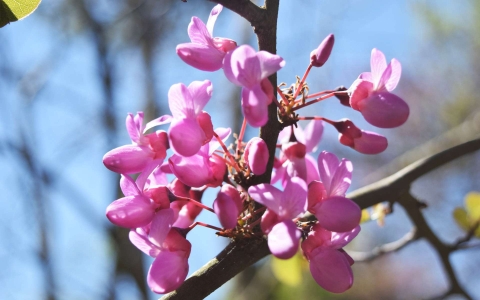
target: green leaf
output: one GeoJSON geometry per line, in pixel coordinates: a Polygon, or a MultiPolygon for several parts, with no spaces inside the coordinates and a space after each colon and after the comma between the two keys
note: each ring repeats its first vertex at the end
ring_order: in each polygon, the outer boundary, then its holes
{"type": "Polygon", "coordinates": [[[471,192],[466,195],[465,200],[465,207],[469,216],[470,217],[472,222],[476,223],[476,222],[480,221],[480,193],[476,192],[471,192]]]}
{"type": "Polygon", "coordinates": [[[4,26],[11,22],[16,22],[14,21],[20,20],[31,14],[40,4],[41,0],[0,0],[0,27],[4,26]]]}
{"type": "Polygon", "coordinates": [[[285,260],[276,258],[277,257],[272,257],[271,266],[275,277],[282,283],[293,287],[297,286],[301,283],[302,279],[302,261],[303,259],[301,255],[297,254],[289,259],[285,260]]]}

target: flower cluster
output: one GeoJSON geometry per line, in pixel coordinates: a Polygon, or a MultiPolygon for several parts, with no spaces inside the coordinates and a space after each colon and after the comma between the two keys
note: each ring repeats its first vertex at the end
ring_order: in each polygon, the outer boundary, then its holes
{"type": "Polygon", "coordinates": [[[218,235],[236,239],[267,238],[270,250],[277,258],[288,259],[301,249],[309,262],[312,275],[319,285],[331,292],[343,292],[353,285],[352,265],[353,261],[343,249],[358,233],[361,211],[357,204],[344,196],[351,183],[353,167],[351,162],[324,151],[315,159],[311,154],[316,151],[326,123],[338,130],[340,142],[362,153],[371,154],[382,152],[387,146],[386,138],[378,134],[359,129],[349,119],[334,121],[319,116],[301,117],[296,113],[299,109],[335,96],[345,105],[361,112],[367,121],[378,127],[389,128],[401,125],[408,116],[408,107],[402,99],[391,93],[400,79],[400,63],[394,59],[387,67],[383,54],[375,48],[372,53],[372,72],[362,73],[349,89],[341,88],[308,95],[306,79],[311,67],[320,67],[326,63],[333,48],[334,38],[331,34],[310,55],[310,63],[304,76],[289,87],[273,87],[267,77],[283,67],[285,63],[282,57],[263,51],[256,51],[248,45],[237,46],[236,42],[230,39],[213,37],[213,26],[222,8],[219,4],[213,8],[206,26],[198,17],[193,17],[188,29],[191,42],[177,45],[177,54],[186,63],[201,70],[212,71],[223,69],[225,76],[234,84],[241,86],[241,104],[244,120],[234,145],[227,146],[226,142],[232,131],[228,128],[214,127],[210,114],[203,110],[213,96],[213,84],[208,80],[174,84],[167,93],[171,115],[165,115],[144,124],[144,113],[128,114],[125,125],[133,143],[109,151],[103,158],[104,165],[110,170],[121,174],[120,186],[124,196],[108,205],[106,215],[113,224],[130,229],[130,240],[138,249],[155,258],[150,268],[147,280],[150,287],[155,293],[166,293],[179,287],[188,274],[188,260],[192,247],[187,238],[188,233],[198,225],[216,230],[218,235]],[[273,103],[277,106],[279,126],[283,128],[279,136],[278,150],[274,158],[263,138],[255,137],[247,142],[243,141],[247,124],[258,128],[268,122],[268,106],[273,103]],[[222,228],[195,221],[202,209],[217,214],[222,228]],[[267,172],[269,161],[274,165],[271,183],[251,185],[252,179],[267,172]],[[202,204],[202,197],[206,189],[220,187],[212,208],[202,204]],[[304,129],[297,125],[298,120],[312,120],[304,129]],[[168,126],[168,130],[153,130],[157,126],[168,126]],[[173,180],[167,180],[168,173],[173,180]]]}

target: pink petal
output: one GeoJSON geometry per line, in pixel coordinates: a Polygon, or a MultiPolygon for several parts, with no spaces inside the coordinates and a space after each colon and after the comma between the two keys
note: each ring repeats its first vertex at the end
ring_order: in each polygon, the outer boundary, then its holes
{"type": "Polygon", "coordinates": [[[323,135],[323,129],[324,129],[322,121],[317,121],[313,120],[308,123],[304,130],[305,141],[306,151],[307,153],[314,152],[323,135]]]}
{"type": "Polygon", "coordinates": [[[306,181],[307,185],[313,181],[317,180],[321,180],[320,179],[318,171],[317,162],[315,158],[308,154],[305,157],[305,161],[307,173],[307,179],[306,181]]]}
{"type": "Polygon", "coordinates": [[[375,126],[382,128],[392,128],[397,127],[405,123],[409,115],[409,108],[405,101],[399,97],[388,92],[373,93],[371,96],[358,102],[357,105],[358,109],[362,114],[367,122],[375,126]]]}
{"type": "Polygon", "coordinates": [[[147,275],[147,282],[150,288],[153,292],[161,294],[170,292],[176,289],[184,282],[189,270],[188,261],[181,251],[175,252],[165,251],[161,251],[152,264],[147,275]]]}
{"type": "Polygon", "coordinates": [[[144,133],[150,129],[154,127],[170,123],[173,117],[169,115],[164,115],[147,123],[144,130],[144,133]]]}
{"type": "Polygon", "coordinates": [[[304,253],[307,258],[311,257],[312,251],[319,247],[326,249],[331,249],[331,243],[330,241],[332,236],[332,232],[327,230],[323,228],[318,224],[313,225],[310,232],[308,234],[307,238],[303,241],[301,246],[304,253]]]}
{"type": "Polygon", "coordinates": [[[253,137],[247,144],[245,148],[244,157],[246,163],[255,175],[260,175],[265,172],[269,157],[269,152],[268,148],[266,144],[262,139],[258,137],[253,137]]]}
{"type": "Polygon", "coordinates": [[[139,228],[140,229],[132,229],[129,233],[129,238],[133,245],[146,254],[152,257],[156,257],[160,252],[160,249],[151,243],[144,234],[140,234],[136,231],[143,231],[143,230],[139,228]]]}
{"type": "Polygon", "coordinates": [[[214,131],[212,122],[211,117],[207,112],[203,111],[199,112],[196,119],[198,124],[204,133],[205,137],[203,141],[203,145],[207,143],[212,139],[214,135],[214,131]]]}
{"type": "Polygon", "coordinates": [[[268,235],[268,244],[269,248],[273,255],[277,257],[277,258],[286,259],[293,257],[298,250],[301,236],[301,233],[294,222],[290,220],[286,220],[279,223],[274,226],[268,235]]]}
{"type": "Polygon", "coordinates": [[[212,84],[208,79],[203,81],[193,81],[188,87],[189,91],[194,103],[194,107],[195,115],[198,115],[203,109],[210,99],[212,95],[213,89],[212,84]]]}
{"type": "Polygon", "coordinates": [[[184,234],[180,233],[178,229],[173,228],[169,232],[165,240],[162,245],[162,248],[172,252],[179,251],[177,252],[182,252],[185,257],[189,257],[191,250],[191,243],[186,239],[184,234]]]}
{"type": "Polygon", "coordinates": [[[282,207],[283,193],[279,190],[273,186],[269,184],[258,184],[260,185],[251,186],[248,190],[250,197],[259,203],[265,206],[277,214],[279,214],[282,207]]]}
{"type": "Polygon", "coordinates": [[[264,79],[273,74],[282,68],[285,64],[285,62],[283,58],[278,55],[272,54],[266,51],[259,51],[256,55],[260,65],[261,74],[260,75],[260,80],[264,79]]]}
{"type": "Polygon", "coordinates": [[[106,153],[103,158],[103,162],[106,167],[113,172],[125,174],[139,173],[146,167],[149,162],[153,160],[154,153],[149,147],[133,145],[125,145],[114,149],[106,153]]]}
{"type": "Polygon", "coordinates": [[[199,155],[195,155],[190,157],[183,157],[178,155],[174,155],[168,160],[170,168],[176,177],[180,180],[186,185],[192,187],[201,187],[209,183],[212,177],[212,173],[209,167],[208,162],[204,157],[199,155]]]}
{"type": "Polygon", "coordinates": [[[223,181],[225,175],[227,171],[227,167],[225,161],[221,158],[217,156],[211,156],[209,159],[209,167],[212,173],[212,175],[208,183],[206,184],[210,187],[216,187],[221,185],[223,181]]]}
{"type": "MultiPolygon", "coordinates": [[[[231,133],[231,129],[229,128],[218,128],[214,131],[222,141],[225,144],[231,133]]],[[[220,143],[218,141],[216,137],[214,137],[209,143],[208,151],[205,152],[205,155],[211,156],[214,152],[216,150],[220,147],[220,143]]]]}
{"type": "Polygon", "coordinates": [[[177,45],[176,50],[177,55],[186,63],[191,66],[200,70],[213,72],[222,68],[222,64],[224,56],[224,53],[212,46],[208,46],[201,44],[186,43],[177,45]]]}
{"type": "Polygon", "coordinates": [[[225,75],[229,81],[239,86],[243,86],[251,89],[254,85],[259,84],[261,80],[260,75],[260,65],[258,59],[257,60],[255,50],[251,46],[243,45],[232,51],[226,53],[224,60],[223,67],[225,75]]]}
{"type": "Polygon", "coordinates": [[[222,11],[223,7],[223,6],[219,4],[215,6],[214,6],[210,13],[206,26],[208,31],[210,34],[210,36],[213,36],[213,31],[214,25],[220,12],[222,11]]]}
{"type": "Polygon", "coordinates": [[[260,225],[262,230],[264,234],[269,234],[274,225],[275,225],[280,222],[278,215],[276,213],[269,209],[268,208],[262,216],[260,225]]]}
{"type": "Polygon", "coordinates": [[[200,149],[206,139],[205,133],[204,132],[198,123],[196,119],[191,119],[188,118],[184,119],[176,119],[172,122],[170,127],[169,132],[170,143],[173,151],[178,154],[186,157],[191,156],[197,153],[200,149]]]}
{"type": "Polygon", "coordinates": [[[315,213],[320,225],[327,230],[335,232],[345,232],[353,230],[359,224],[361,217],[361,210],[357,204],[350,199],[338,196],[334,196],[320,202],[314,207],[315,213]]]}
{"type": "MultiPolygon", "coordinates": [[[[140,129],[135,122],[133,114],[129,113],[126,118],[126,125],[127,131],[130,137],[133,142],[138,143],[140,142],[140,133],[139,131],[140,129]]],[[[142,123],[143,121],[143,113],[141,113],[142,115],[142,123]]]]}
{"type": "Polygon", "coordinates": [[[280,205],[278,215],[284,218],[291,219],[297,217],[301,213],[305,212],[307,208],[307,186],[304,180],[298,177],[293,177],[287,184],[284,191],[282,201],[280,205]]]}
{"type": "Polygon", "coordinates": [[[358,110],[358,103],[363,100],[369,97],[372,92],[374,87],[372,82],[363,80],[361,79],[356,79],[352,85],[349,89],[350,97],[350,105],[353,109],[358,110]]]}
{"type": "Polygon", "coordinates": [[[312,276],[319,285],[326,290],[333,293],[342,293],[349,289],[353,284],[353,274],[348,260],[341,251],[336,250],[317,248],[311,253],[310,262],[310,269],[312,276]]]}
{"type": "Polygon", "coordinates": [[[400,79],[401,75],[401,65],[399,61],[395,59],[392,59],[390,64],[391,66],[391,74],[389,78],[385,83],[385,88],[386,86],[387,91],[391,92],[395,89],[400,79]]]}
{"type": "Polygon", "coordinates": [[[177,119],[184,118],[195,118],[195,113],[193,101],[190,92],[186,86],[182,83],[178,83],[171,86],[168,93],[168,99],[170,111],[172,112],[173,117],[177,119]]]}
{"type": "Polygon", "coordinates": [[[226,194],[230,197],[231,197],[234,202],[236,205],[239,212],[242,211],[243,211],[243,201],[238,190],[233,186],[229,184],[224,184],[221,188],[221,192],[226,194]]]}
{"type": "Polygon", "coordinates": [[[191,42],[196,44],[211,45],[212,43],[212,37],[207,28],[205,24],[199,18],[194,16],[195,17],[192,17],[191,21],[188,27],[188,34],[191,40],[191,42]]]}
{"type": "Polygon", "coordinates": [[[135,196],[130,196],[118,199],[109,205],[106,210],[106,215],[110,222],[118,226],[129,228],[134,228],[146,226],[151,222],[155,214],[154,209],[148,198],[142,195],[135,196]]]}
{"type": "Polygon", "coordinates": [[[130,176],[121,174],[120,185],[122,192],[125,196],[131,196],[138,195],[141,193],[140,192],[135,182],[130,176]]]}
{"type": "Polygon", "coordinates": [[[331,246],[336,249],[339,249],[344,247],[349,243],[357,236],[361,229],[361,227],[360,226],[356,226],[353,230],[345,232],[332,232],[331,241],[331,246]]]}
{"type": "Polygon", "coordinates": [[[268,97],[261,88],[259,84],[250,89],[244,88],[242,90],[242,100],[241,104],[243,113],[249,125],[253,127],[260,127],[266,124],[268,120],[268,104],[269,99],[268,97]]]}
{"type": "Polygon", "coordinates": [[[159,161],[155,160],[147,164],[143,170],[139,175],[136,180],[136,184],[137,186],[140,190],[144,190],[146,183],[148,179],[152,173],[162,162],[163,161],[159,161]]]}
{"type": "Polygon", "coordinates": [[[376,87],[384,71],[387,67],[386,59],[384,54],[379,50],[375,48],[373,48],[371,54],[371,70],[373,82],[376,87]]]}
{"type": "Polygon", "coordinates": [[[370,72],[364,72],[359,75],[358,79],[364,79],[362,80],[373,82],[373,80],[372,73],[370,72]]]}
{"type": "Polygon", "coordinates": [[[331,196],[344,196],[351,183],[351,179],[352,175],[353,167],[352,163],[348,160],[342,159],[339,166],[338,166],[332,179],[330,185],[329,189],[327,190],[327,194],[331,196]]]}
{"type": "Polygon", "coordinates": [[[225,193],[219,192],[213,204],[213,208],[216,214],[219,219],[221,225],[226,229],[232,229],[236,227],[237,223],[237,218],[240,212],[239,213],[238,207],[234,201],[230,196],[225,193]]]}
{"type": "Polygon", "coordinates": [[[324,151],[322,151],[318,158],[318,167],[321,181],[322,181],[324,186],[327,193],[331,190],[331,183],[337,169],[339,165],[339,161],[335,154],[324,151]]]}
{"type": "Polygon", "coordinates": [[[159,247],[161,246],[167,236],[174,221],[174,213],[172,209],[168,208],[166,209],[162,209],[157,212],[154,217],[151,224],[149,233],[148,238],[151,243],[159,247]]]}
{"type": "Polygon", "coordinates": [[[364,154],[377,154],[383,152],[388,146],[388,140],[383,136],[374,132],[364,131],[362,129],[362,134],[360,138],[355,138],[353,147],[357,151],[364,154]]]}
{"type": "Polygon", "coordinates": [[[314,214],[315,214],[315,208],[314,210],[315,205],[319,203],[319,202],[327,197],[327,196],[323,183],[319,181],[312,181],[308,186],[307,203],[308,203],[307,207],[310,212],[314,214]]]}
{"type": "Polygon", "coordinates": [[[287,161],[285,165],[286,169],[286,175],[283,179],[282,185],[284,186],[289,182],[291,178],[296,177],[300,178],[305,181],[307,180],[307,168],[305,159],[303,156],[302,158],[292,157],[291,159],[287,161]]]}

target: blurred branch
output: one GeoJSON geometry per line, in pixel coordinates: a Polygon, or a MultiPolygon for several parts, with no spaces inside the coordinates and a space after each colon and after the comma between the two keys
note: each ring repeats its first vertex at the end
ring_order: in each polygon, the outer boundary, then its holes
{"type": "Polygon", "coordinates": [[[393,242],[385,244],[375,248],[369,252],[362,252],[348,251],[348,254],[357,262],[367,262],[372,260],[382,255],[398,251],[402,249],[414,241],[418,239],[417,230],[414,226],[410,231],[401,238],[393,242]]]}

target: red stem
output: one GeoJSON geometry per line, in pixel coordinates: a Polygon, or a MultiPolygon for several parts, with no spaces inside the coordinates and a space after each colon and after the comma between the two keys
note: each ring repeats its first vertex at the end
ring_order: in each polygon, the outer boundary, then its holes
{"type": "Polygon", "coordinates": [[[180,200],[189,201],[191,203],[209,211],[213,213],[215,213],[213,209],[193,199],[185,197],[177,196],[176,195],[176,200],[180,200]]]}
{"type": "Polygon", "coordinates": [[[230,160],[232,165],[235,169],[236,171],[240,173],[241,171],[239,167],[234,158],[228,150],[227,148],[220,137],[214,132],[213,133],[213,134],[217,140],[220,144],[225,153],[230,160]]]}
{"type": "Polygon", "coordinates": [[[238,158],[244,136],[246,129],[247,122],[245,116],[242,123],[242,125],[237,142],[237,147],[236,154],[237,158],[238,158]]]}
{"type": "Polygon", "coordinates": [[[310,71],[313,66],[312,63],[310,63],[301,80],[298,87],[295,92],[293,99],[297,99],[296,98],[298,95],[310,71]]]}
{"type": "Polygon", "coordinates": [[[219,231],[223,231],[224,229],[211,225],[201,222],[196,222],[194,223],[187,228],[190,230],[197,226],[198,225],[208,228],[209,228],[219,231]]]}
{"type": "Polygon", "coordinates": [[[334,96],[334,93],[330,93],[330,94],[325,95],[316,99],[305,103],[294,107],[292,110],[293,111],[297,110],[304,107],[308,106],[312,104],[317,103],[333,96],[334,96]]]}

